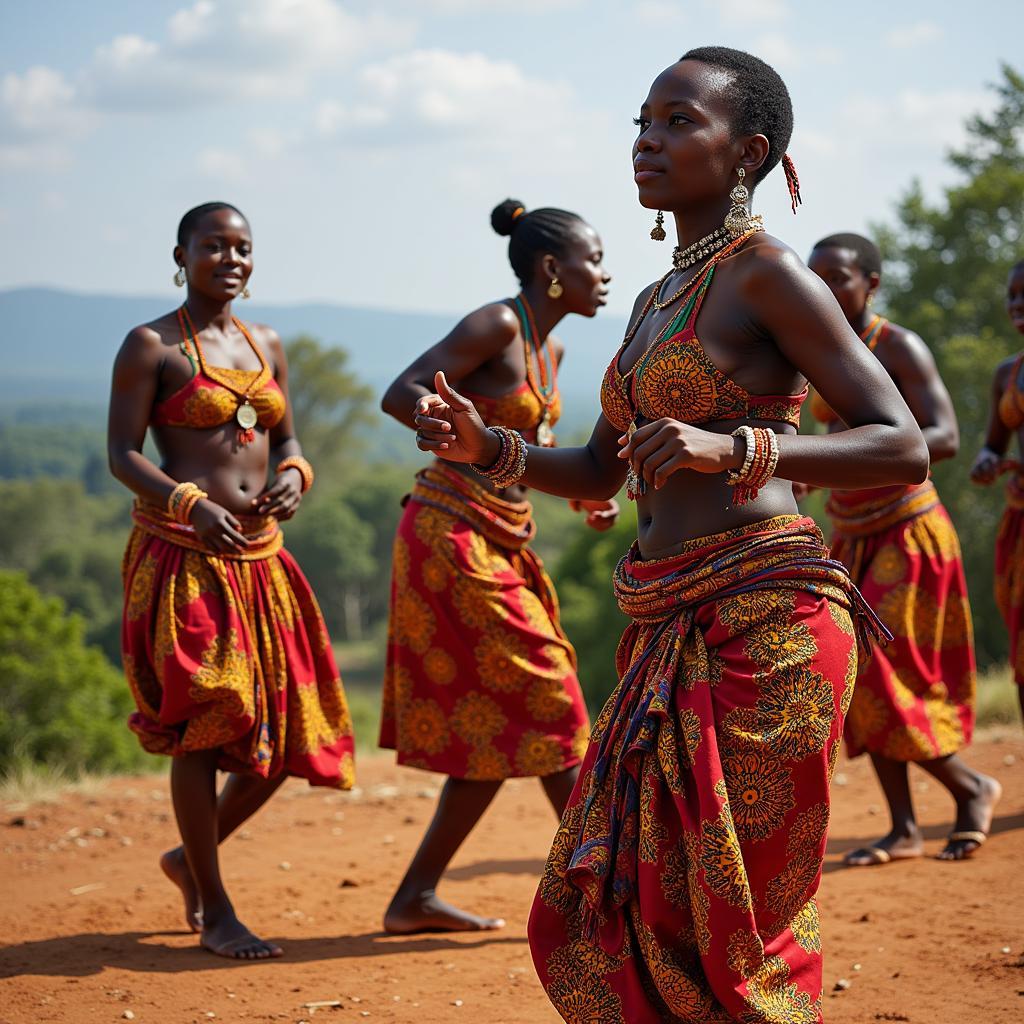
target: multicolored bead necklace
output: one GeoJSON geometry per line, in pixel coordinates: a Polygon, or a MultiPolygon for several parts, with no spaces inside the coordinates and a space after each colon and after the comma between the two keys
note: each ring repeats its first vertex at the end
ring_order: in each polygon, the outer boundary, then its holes
{"type": "Polygon", "coordinates": [[[550,447],[554,445],[555,438],[551,423],[552,410],[557,397],[557,364],[554,358],[547,337],[540,341],[531,307],[521,292],[514,300],[524,340],[526,372],[526,381],[531,391],[543,407],[542,418],[537,427],[537,442],[539,446],[550,447]],[[533,368],[536,361],[536,372],[533,368]]]}

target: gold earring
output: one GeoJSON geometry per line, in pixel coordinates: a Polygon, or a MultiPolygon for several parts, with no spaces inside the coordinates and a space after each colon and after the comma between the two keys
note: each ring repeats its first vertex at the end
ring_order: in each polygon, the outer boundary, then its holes
{"type": "Polygon", "coordinates": [[[179,266],[172,279],[174,284],[179,288],[184,286],[186,282],[186,273],[184,267],[179,266]]]}
{"type": "Polygon", "coordinates": [[[241,299],[248,299],[251,297],[251,293],[248,287],[244,286],[241,295],[241,299]]]}
{"type": "Polygon", "coordinates": [[[874,301],[874,293],[869,293],[866,299],[866,305],[869,307],[873,305],[874,301]]]}
{"type": "Polygon", "coordinates": [[[664,215],[662,211],[658,210],[654,227],[650,233],[650,239],[661,242],[666,239],[666,233],[664,227],[664,215]]]}
{"type": "Polygon", "coordinates": [[[732,238],[737,238],[744,234],[749,228],[751,219],[747,205],[750,195],[749,191],[744,184],[745,172],[743,166],[736,168],[739,179],[738,184],[729,192],[729,198],[733,204],[725,218],[724,225],[732,238]]]}
{"type": "Polygon", "coordinates": [[[552,299],[558,299],[562,296],[564,291],[563,287],[559,282],[556,276],[550,283],[547,290],[547,295],[552,299]]]}

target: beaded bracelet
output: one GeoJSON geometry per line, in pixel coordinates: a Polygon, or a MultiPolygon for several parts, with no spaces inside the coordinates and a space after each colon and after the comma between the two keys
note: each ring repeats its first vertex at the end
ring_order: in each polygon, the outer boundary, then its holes
{"type": "Polygon", "coordinates": [[[497,435],[500,445],[499,453],[494,463],[486,467],[475,464],[471,464],[474,470],[491,481],[500,489],[507,488],[518,482],[525,473],[527,461],[526,443],[519,432],[505,427],[490,427],[490,431],[497,435]]]}
{"type": "Polygon", "coordinates": [[[727,480],[734,487],[733,502],[734,506],[741,506],[755,499],[763,487],[773,478],[779,459],[779,444],[775,432],[769,428],[759,428],[740,427],[736,433],[744,437],[747,442],[747,456],[740,471],[729,473],[727,480]],[[747,429],[751,434],[740,433],[747,429]]]}
{"type": "Polygon", "coordinates": [[[740,469],[729,471],[727,479],[730,484],[735,484],[746,478],[750,471],[756,447],[756,439],[752,428],[747,425],[742,425],[732,432],[732,436],[743,438],[745,445],[745,454],[743,463],[740,469]]]}
{"type": "Polygon", "coordinates": [[[294,469],[298,470],[302,478],[301,493],[305,494],[312,487],[315,477],[315,475],[312,467],[308,460],[301,456],[289,456],[277,464],[277,474],[279,475],[287,469],[294,469]]]}
{"type": "Polygon", "coordinates": [[[192,482],[183,482],[176,485],[168,497],[167,504],[167,511],[170,516],[183,525],[189,525],[191,513],[199,501],[208,497],[207,493],[192,482]]]}

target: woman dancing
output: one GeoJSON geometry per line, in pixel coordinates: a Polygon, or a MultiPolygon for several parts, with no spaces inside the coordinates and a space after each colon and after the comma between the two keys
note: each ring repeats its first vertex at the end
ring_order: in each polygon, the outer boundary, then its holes
{"type": "Polygon", "coordinates": [[[787,246],[765,233],[747,209],[749,191],[782,159],[795,206],[799,196],[795,170],[784,154],[792,129],[791,101],[780,77],[759,59],[733,49],[694,49],[657,77],[640,111],[633,166],[642,206],[672,213],[679,241],[672,270],[638,297],[632,325],[603,379],[601,416],[586,447],[554,451],[526,445],[515,431],[486,428],[472,402],[436,375],[437,393],[418,403],[419,446],[446,459],[475,463],[493,477],[576,498],[615,494],[624,480],[637,501],[639,538],[615,571],[618,604],[632,619],[617,650],[620,682],[601,714],[546,866],[530,919],[530,948],[548,995],[566,1021],[812,1022],[821,1020],[821,945],[814,897],[821,871],[829,813],[828,785],[857,668],[855,621],[863,639],[869,620],[845,569],[831,560],[814,522],[797,514],[791,480],[848,488],[919,482],[927,475],[927,448],[895,386],[852,331],[828,290],[787,246]],[[828,437],[796,435],[808,378],[852,428],[828,437]]]}
{"type": "MultiPolygon", "coordinates": [[[[464,912],[438,898],[435,890],[448,864],[508,777],[536,775],[559,816],[573,787],[590,731],[577,675],[575,654],[560,626],[556,595],[539,559],[528,546],[536,530],[522,485],[497,486],[464,467],[438,462],[419,474],[396,535],[380,746],[396,749],[399,763],[447,774],[435,816],[384,917],[390,932],[492,929],[505,922],[464,912]]],[[[453,331],[400,374],[384,396],[382,409],[412,428],[415,402],[429,393],[439,366],[470,394],[487,423],[512,424],[538,445],[551,446],[561,407],[556,378],[564,350],[550,332],[568,313],[593,317],[604,303],[610,278],[603,268],[602,244],[595,231],[575,214],[547,207],[527,212],[521,201],[507,200],[492,211],[492,227],[509,240],[509,259],[522,288],[516,298],[491,303],[469,314],[453,331]]],[[[578,501],[592,527],[603,531],[613,525],[618,509],[614,501],[578,501]]]]}
{"type": "MultiPolygon", "coordinates": [[[[846,865],[863,866],[922,856],[924,841],[916,821],[910,789],[908,765],[914,761],[946,788],[956,803],[956,821],[939,859],[959,860],[971,855],[985,840],[1001,789],[996,781],[967,766],[956,754],[969,743],[973,732],[976,677],[971,616],[958,536],[931,480],[918,485],[832,491],[826,510],[834,526],[832,556],[845,564],[864,597],[896,636],[861,666],[844,730],[851,758],[868,751],[889,807],[893,827],[884,838],[844,856],[846,865]]],[[[896,384],[922,431],[933,463],[957,454],[959,435],[953,404],[927,346],[917,335],[871,311],[881,279],[881,254],[873,242],[857,234],[843,232],[817,242],[808,265],[831,289],[848,321],[896,384]]],[[[813,415],[833,433],[847,429],[837,414],[816,394],[811,405],[813,415]]]]}
{"type": "Polygon", "coordinates": [[[183,893],[187,922],[207,951],[239,960],[280,956],[281,948],[256,936],[238,920],[220,876],[218,844],[263,805],[290,774],[314,784],[349,789],[354,781],[352,724],[326,628],[310,586],[283,546],[279,520],[293,517],[314,476],[293,434],[284,349],[269,327],[244,324],[232,315],[232,300],[246,295],[253,264],[251,231],[245,216],[228,203],[208,203],[187,212],[178,228],[175,283],[188,289],[181,308],[128,333],[115,362],[109,416],[108,451],[113,474],[135,493],[134,526],[124,559],[123,663],[138,709],[128,722],[147,751],[171,755],[171,794],[183,845],[163,855],[160,866],[183,893]],[[146,430],[150,428],[163,459],[159,467],[142,454],[146,430]],[[217,800],[217,768],[231,773],[217,800]]]}
{"type": "MultiPolygon", "coordinates": [[[[1006,490],[1006,506],[999,528],[996,545],[996,599],[1009,634],[1010,662],[1024,717],[1024,350],[998,365],[993,380],[989,420],[984,448],[978,454],[971,472],[971,479],[977,484],[990,485],[1004,472],[1012,474],[1006,490]],[[1015,436],[1020,459],[1007,459],[1007,449],[1015,436]]],[[[1007,285],[1006,306],[1012,325],[1019,333],[1024,334],[1024,259],[1011,268],[1007,285]]]]}

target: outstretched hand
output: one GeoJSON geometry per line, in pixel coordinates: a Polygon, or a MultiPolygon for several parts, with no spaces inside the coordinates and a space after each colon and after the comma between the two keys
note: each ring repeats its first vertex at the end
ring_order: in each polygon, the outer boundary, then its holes
{"type": "Polygon", "coordinates": [[[500,443],[495,435],[489,431],[472,403],[449,386],[443,371],[437,371],[434,380],[436,393],[422,397],[416,404],[414,418],[417,446],[422,451],[429,451],[448,461],[489,465],[497,459],[500,449],[500,443]]]}
{"type": "Polygon", "coordinates": [[[619,505],[614,499],[606,500],[570,499],[569,505],[573,512],[586,512],[587,516],[585,521],[587,526],[599,532],[603,532],[612,528],[615,524],[620,511],[619,505]]]}

